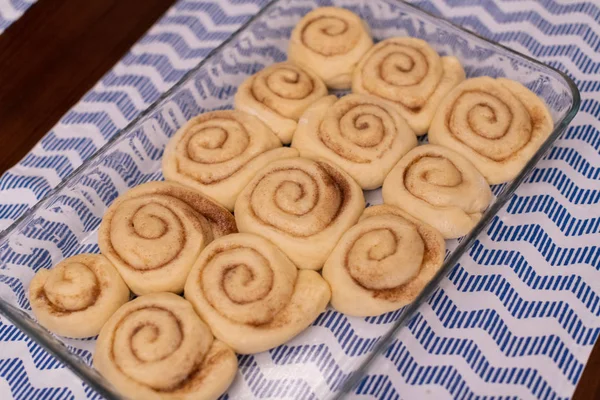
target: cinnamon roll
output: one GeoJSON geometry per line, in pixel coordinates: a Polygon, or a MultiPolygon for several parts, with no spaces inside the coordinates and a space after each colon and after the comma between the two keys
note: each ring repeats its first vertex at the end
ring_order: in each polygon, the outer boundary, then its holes
{"type": "Polygon", "coordinates": [[[121,307],[106,323],[99,335],[94,356],[94,367],[127,398],[144,400],[173,399],[184,400],[215,399],[225,392],[232,382],[237,371],[237,357],[230,347],[214,338],[209,328],[196,314],[191,304],[183,298],[171,293],[156,293],[139,297],[121,307]]]}
{"type": "Polygon", "coordinates": [[[235,103],[235,108],[257,117],[267,125],[279,138],[285,144],[289,144],[296,129],[298,120],[306,108],[314,102],[328,94],[327,88],[323,82],[314,72],[299,67],[289,62],[282,62],[267,67],[250,77],[239,86],[234,99],[235,103]]]}
{"type": "Polygon", "coordinates": [[[357,221],[365,205],[362,191],[356,182],[347,174],[331,163],[323,159],[292,158],[277,161],[259,171],[238,197],[235,208],[235,216],[239,231],[258,234],[276,243],[299,268],[316,270],[320,269],[331,251],[343,233],[357,221]]]}
{"type": "Polygon", "coordinates": [[[330,298],[330,290],[328,285],[316,271],[298,271],[293,263],[271,242],[257,235],[240,233],[215,240],[204,250],[191,271],[185,286],[185,296],[211,328],[216,337],[229,345],[238,353],[247,354],[265,351],[284,343],[309,326],[326,307],[330,298]]]}
{"type": "Polygon", "coordinates": [[[29,298],[32,310],[40,324],[49,330],[59,335],[74,338],[83,338],[97,335],[106,321],[120,306],[128,301],[130,293],[129,289],[115,268],[106,257],[96,254],[80,254],[64,260],[51,269],[41,269],[33,277],[29,287],[29,298]]]}
{"type": "Polygon", "coordinates": [[[359,16],[346,9],[334,7],[321,7],[313,10],[305,15],[298,23],[292,32],[289,44],[288,59],[296,64],[313,70],[325,83],[328,87],[336,89],[347,89],[351,87],[352,72],[363,55],[374,45],[367,25],[359,16]]]}
{"type": "Polygon", "coordinates": [[[455,150],[470,160],[485,177],[490,184],[498,184],[514,179],[551,133],[554,125],[548,109],[542,100],[520,83],[504,78],[479,77],[467,80],[454,89],[444,100],[436,112],[429,133],[429,141],[455,150]]]}
{"type": "Polygon", "coordinates": [[[334,96],[329,96],[318,101],[306,110],[301,119],[293,140],[292,147],[297,148],[302,156],[313,154],[332,161],[343,169],[358,182],[363,189],[374,189],[381,186],[385,177],[400,158],[417,144],[416,136],[406,122],[390,104],[375,97],[366,95],[351,94],[338,99],[334,96]]]}
{"type": "Polygon", "coordinates": [[[163,174],[167,180],[178,182],[197,190],[215,200],[232,211],[237,196],[257,170],[277,159],[294,156],[289,149],[281,148],[281,142],[271,130],[256,117],[239,111],[228,110],[209,112],[193,118],[178,131],[168,143],[163,158],[163,174]]]}
{"type": "Polygon", "coordinates": [[[332,292],[331,305],[340,312],[355,316],[374,316],[398,309],[413,301],[423,288],[441,267],[445,256],[445,243],[441,234],[433,228],[395,207],[387,205],[366,208],[359,222],[344,234],[323,267],[323,277],[330,285],[332,292]]]}
{"type": "Polygon", "coordinates": [[[375,45],[360,61],[353,73],[352,86],[353,92],[358,93],[370,94],[392,102],[398,111],[407,121],[418,136],[426,133],[437,108],[442,100],[450,90],[465,79],[465,73],[458,59],[454,57],[440,57],[434,49],[421,39],[402,37],[397,37],[384,40],[375,45]]]}
{"type": "Polygon", "coordinates": [[[436,228],[446,239],[457,238],[466,234],[477,224],[492,198],[492,193],[485,179],[467,159],[452,150],[437,145],[423,145],[412,150],[402,158],[385,179],[382,191],[384,203],[397,206],[416,218],[436,228]]]}
{"type": "Polygon", "coordinates": [[[160,291],[181,292],[189,270],[203,248],[215,238],[237,231],[232,213],[197,192],[175,183],[165,182],[150,182],[130,190],[115,200],[105,214],[99,229],[98,241],[101,252],[113,263],[133,292],[139,295],[160,291]]]}

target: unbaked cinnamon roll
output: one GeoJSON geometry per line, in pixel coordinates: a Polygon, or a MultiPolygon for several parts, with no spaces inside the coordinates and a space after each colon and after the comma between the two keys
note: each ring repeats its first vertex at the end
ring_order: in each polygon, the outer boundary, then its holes
{"type": "Polygon", "coordinates": [[[467,80],[454,89],[444,100],[435,114],[429,133],[429,141],[455,150],[470,160],[485,177],[490,184],[497,184],[509,181],[516,177],[521,170],[553,131],[553,121],[548,109],[542,100],[520,83],[504,78],[479,77],[467,80]]]}
{"type": "Polygon", "coordinates": [[[346,9],[334,7],[321,7],[313,10],[305,15],[298,23],[291,34],[288,52],[289,60],[301,66],[312,69],[325,83],[328,87],[336,89],[347,89],[351,87],[352,72],[361,58],[373,44],[367,25],[359,16],[346,9]]]}
{"type": "Polygon", "coordinates": [[[182,291],[189,270],[203,248],[215,238],[237,231],[232,214],[222,207],[199,193],[175,183],[165,182],[150,182],[130,190],[115,200],[105,214],[99,229],[98,243],[101,251],[115,266],[133,292],[139,295],[155,292],[168,291],[177,293],[182,291]]]}
{"type": "Polygon", "coordinates": [[[62,336],[77,338],[83,338],[97,335],[106,321],[120,306],[128,301],[130,293],[129,289],[115,268],[106,257],[96,254],[80,254],[64,260],[51,269],[41,269],[34,276],[29,287],[29,298],[32,310],[40,324],[49,330],[62,336]]]}
{"type": "Polygon", "coordinates": [[[337,241],[345,231],[357,221],[365,205],[363,194],[358,184],[347,174],[338,167],[323,159],[291,158],[277,161],[259,171],[238,197],[235,208],[235,217],[239,231],[258,234],[277,244],[300,269],[319,270],[337,241]]]}
{"type": "Polygon", "coordinates": [[[360,61],[353,73],[352,88],[353,92],[358,93],[370,94],[392,102],[398,111],[407,121],[418,136],[426,133],[437,108],[444,97],[455,86],[465,79],[465,73],[458,59],[454,57],[440,57],[434,49],[421,39],[402,37],[397,37],[384,40],[375,45],[360,61]]]}
{"type": "Polygon", "coordinates": [[[194,311],[192,305],[184,299],[172,293],[156,293],[139,297],[123,306],[110,318],[102,329],[97,341],[94,356],[94,367],[127,398],[145,400],[171,399],[206,400],[215,399],[225,392],[233,380],[237,371],[237,357],[230,347],[214,338],[210,330],[194,311]]]}
{"type": "Polygon", "coordinates": [[[293,156],[289,149],[281,148],[281,142],[268,126],[253,116],[239,111],[228,110],[210,112],[194,117],[179,130],[168,143],[163,158],[163,174],[167,180],[178,182],[199,191],[215,200],[232,211],[237,196],[257,170],[278,159],[293,156]]]}
{"type": "Polygon", "coordinates": [[[447,239],[456,238],[467,234],[477,223],[492,199],[492,193],[485,179],[467,159],[452,150],[437,145],[423,145],[412,150],[402,158],[385,179],[382,191],[384,202],[398,207],[435,228],[447,239]]]}
{"type": "Polygon", "coordinates": [[[344,234],[323,267],[323,277],[330,285],[332,292],[331,305],[340,312],[355,316],[374,316],[398,309],[413,301],[423,288],[442,266],[445,254],[445,243],[441,234],[433,228],[395,207],[387,205],[366,208],[359,222],[344,234]]]}
{"type": "Polygon", "coordinates": [[[343,169],[358,182],[363,189],[374,189],[381,186],[385,177],[400,158],[417,144],[416,136],[406,122],[389,103],[375,97],[366,95],[351,94],[338,99],[334,96],[329,96],[318,101],[306,110],[299,123],[291,146],[297,148],[302,156],[313,154],[331,161],[343,169]]]}
{"type": "Polygon", "coordinates": [[[256,73],[239,86],[235,98],[235,108],[257,117],[273,130],[274,132],[284,144],[289,144],[296,129],[297,121],[308,106],[328,94],[327,88],[321,79],[313,72],[308,69],[304,69],[289,62],[284,62],[271,65],[256,73]]]}
{"type": "Polygon", "coordinates": [[[240,233],[221,238],[215,241],[205,249],[191,271],[185,286],[185,296],[211,328],[216,337],[229,345],[238,353],[247,354],[265,351],[284,343],[309,326],[327,306],[330,298],[330,290],[328,285],[316,271],[298,271],[288,257],[271,242],[257,235],[240,233]]]}

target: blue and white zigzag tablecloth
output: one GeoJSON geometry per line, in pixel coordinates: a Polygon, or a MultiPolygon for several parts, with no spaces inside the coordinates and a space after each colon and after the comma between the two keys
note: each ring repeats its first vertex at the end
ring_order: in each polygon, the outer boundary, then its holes
{"type": "MultiPolygon", "coordinates": [[[[531,177],[512,198],[501,219],[496,220],[412,322],[394,341],[389,350],[378,358],[355,393],[354,398],[408,399],[486,396],[490,398],[570,398],[600,330],[600,100],[600,5],[595,1],[552,0],[422,0],[414,3],[472,30],[569,73],[580,88],[583,101],[579,115],[531,177]]],[[[148,33],[59,123],[23,160],[0,179],[0,230],[6,227],[157,98],[265,4],[265,0],[180,0],[148,33]]],[[[98,398],[83,383],[6,320],[0,318],[0,398],[37,399],[98,398]]],[[[0,30],[31,2],[22,0],[0,0],[0,30]]]]}

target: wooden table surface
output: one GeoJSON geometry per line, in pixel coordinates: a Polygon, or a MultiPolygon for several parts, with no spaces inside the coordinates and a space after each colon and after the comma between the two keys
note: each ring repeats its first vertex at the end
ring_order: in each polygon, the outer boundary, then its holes
{"type": "MultiPolygon", "coordinates": [[[[58,121],[127,51],[176,0],[40,0],[0,36],[0,144],[0,174],[17,163],[58,121]]],[[[574,399],[579,400],[600,399],[600,346],[597,342],[577,388],[574,399]]]]}

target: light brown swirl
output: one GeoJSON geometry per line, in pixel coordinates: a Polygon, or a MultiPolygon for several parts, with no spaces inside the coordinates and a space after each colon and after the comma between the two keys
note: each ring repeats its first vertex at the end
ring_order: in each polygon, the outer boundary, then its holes
{"type": "Polygon", "coordinates": [[[242,192],[238,198],[235,208],[235,217],[240,232],[256,233],[276,243],[300,269],[320,269],[328,255],[343,232],[355,223],[364,207],[364,199],[361,189],[351,177],[330,162],[320,159],[316,161],[303,158],[292,158],[274,162],[260,171],[242,192]]]}
{"type": "Polygon", "coordinates": [[[327,88],[320,78],[312,71],[303,69],[289,62],[285,62],[270,65],[249,78],[239,87],[235,97],[235,108],[257,117],[270,127],[284,144],[289,144],[296,129],[298,120],[306,108],[319,99],[327,95],[327,88]]]}
{"type": "Polygon", "coordinates": [[[292,156],[288,149],[282,149],[280,141],[271,129],[254,116],[238,111],[227,110],[209,112],[193,118],[177,132],[167,145],[163,159],[163,173],[166,179],[184,184],[209,196],[232,211],[237,196],[257,170],[274,160],[292,156]]]}
{"type": "Polygon", "coordinates": [[[334,96],[329,96],[317,102],[306,110],[296,131],[292,145],[299,150],[301,155],[316,155],[329,160],[338,165],[357,181],[363,189],[374,189],[381,186],[385,177],[402,155],[417,145],[416,135],[405,121],[390,104],[372,96],[351,94],[338,99],[334,96]]]}
{"type": "Polygon", "coordinates": [[[141,294],[164,291],[181,292],[190,268],[202,249],[215,238],[236,231],[235,223],[232,215],[225,209],[200,194],[175,183],[159,182],[152,182],[138,186],[116,199],[107,211],[100,226],[98,239],[100,250],[116,267],[134,293],[141,294]]]}
{"type": "Polygon", "coordinates": [[[209,325],[217,338],[228,344],[237,352],[243,354],[262,352],[286,342],[310,325],[325,308],[330,298],[329,288],[319,274],[313,271],[298,271],[293,263],[274,244],[259,236],[244,233],[226,236],[215,241],[204,250],[189,275],[185,288],[185,296],[209,325]]]}
{"type": "Polygon", "coordinates": [[[373,316],[399,309],[412,301],[439,269],[442,265],[445,253],[445,242],[440,233],[430,226],[412,217],[398,208],[386,205],[367,208],[359,222],[343,235],[325,264],[323,270],[323,277],[330,285],[332,292],[331,305],[337,310],[346,314],[356,316],[373,316]]]}
{"type": "Polygon", "coordinates": [[[372,39],[364,22],[355,14],[346,9],[334,7],[322,7],[313,10],[305,15],[292,31],[288,53],[289,60],[297,64],[315,71],[323,80],[328,87],[339,89],[346,89],[350,87],[352,71],[362,55],[373,45],[372,39]]]}
{"type": "Polygon", "coordinates": [[[29,287],[29,298],[32,310],[40,324],[49,330],[57,334],[68,337],[79,338],[88,337],[97,335],[105,321],[123,304],[129,300],[129,289],[117,271],[107,258],[101,255],[93,254],[80,254],[64,260],[51,269],[40,269],[33,278],[29,287]]]}
{"type": "Polygon", "coordinates": [[[437,107],[447,93],[459,83],[465,79],[464,71],[458,60],[454,57],[441,57],[424,41],[420,39],[403,37],[384,39],[368,51],[360,61],[353,73],[352,90],[356,93],[370,94],[392,102],[398,111],[418,135],[422,135],[426,133],[437,107]]]}
{"type": "Polygon", "coordinates": [[[483,212],[488,206],[492,197],[490,189],[484,178],[470,162],[459,154],[449,149],[434,145],[423,145],[412,150],[402,158],[385,179],[382,192],[385,203],[399,207],[411,215],[439,230],[445,239],[456,238],[467,234],[481,218],[483,212]]]}
{"type": "Polygon", "coordinates": [[[552,132],[553,126],[552,118],[547,108],[540,98],[519,83],[503,78],[480,77],[467,80],[454,89],[442,103],[434,118],[429,134],[429,141],[447,147],[459,152],[472,162],[491,184],[503,183],[514,178],[552,132]]]}
{"type": "Polygon", "coordinates": [[[94,367],[127,398],[148,400],[153,399],[214,399],[223,393],[232,382],[237,370],[237,360],[234,352],[222,342],[215,340],[209,329],[195,313],[191,304],[177,295],[169,293],[157,293],[139,297],[120,308],[107,322],[99,335],[94,356],[94,367]]]}

